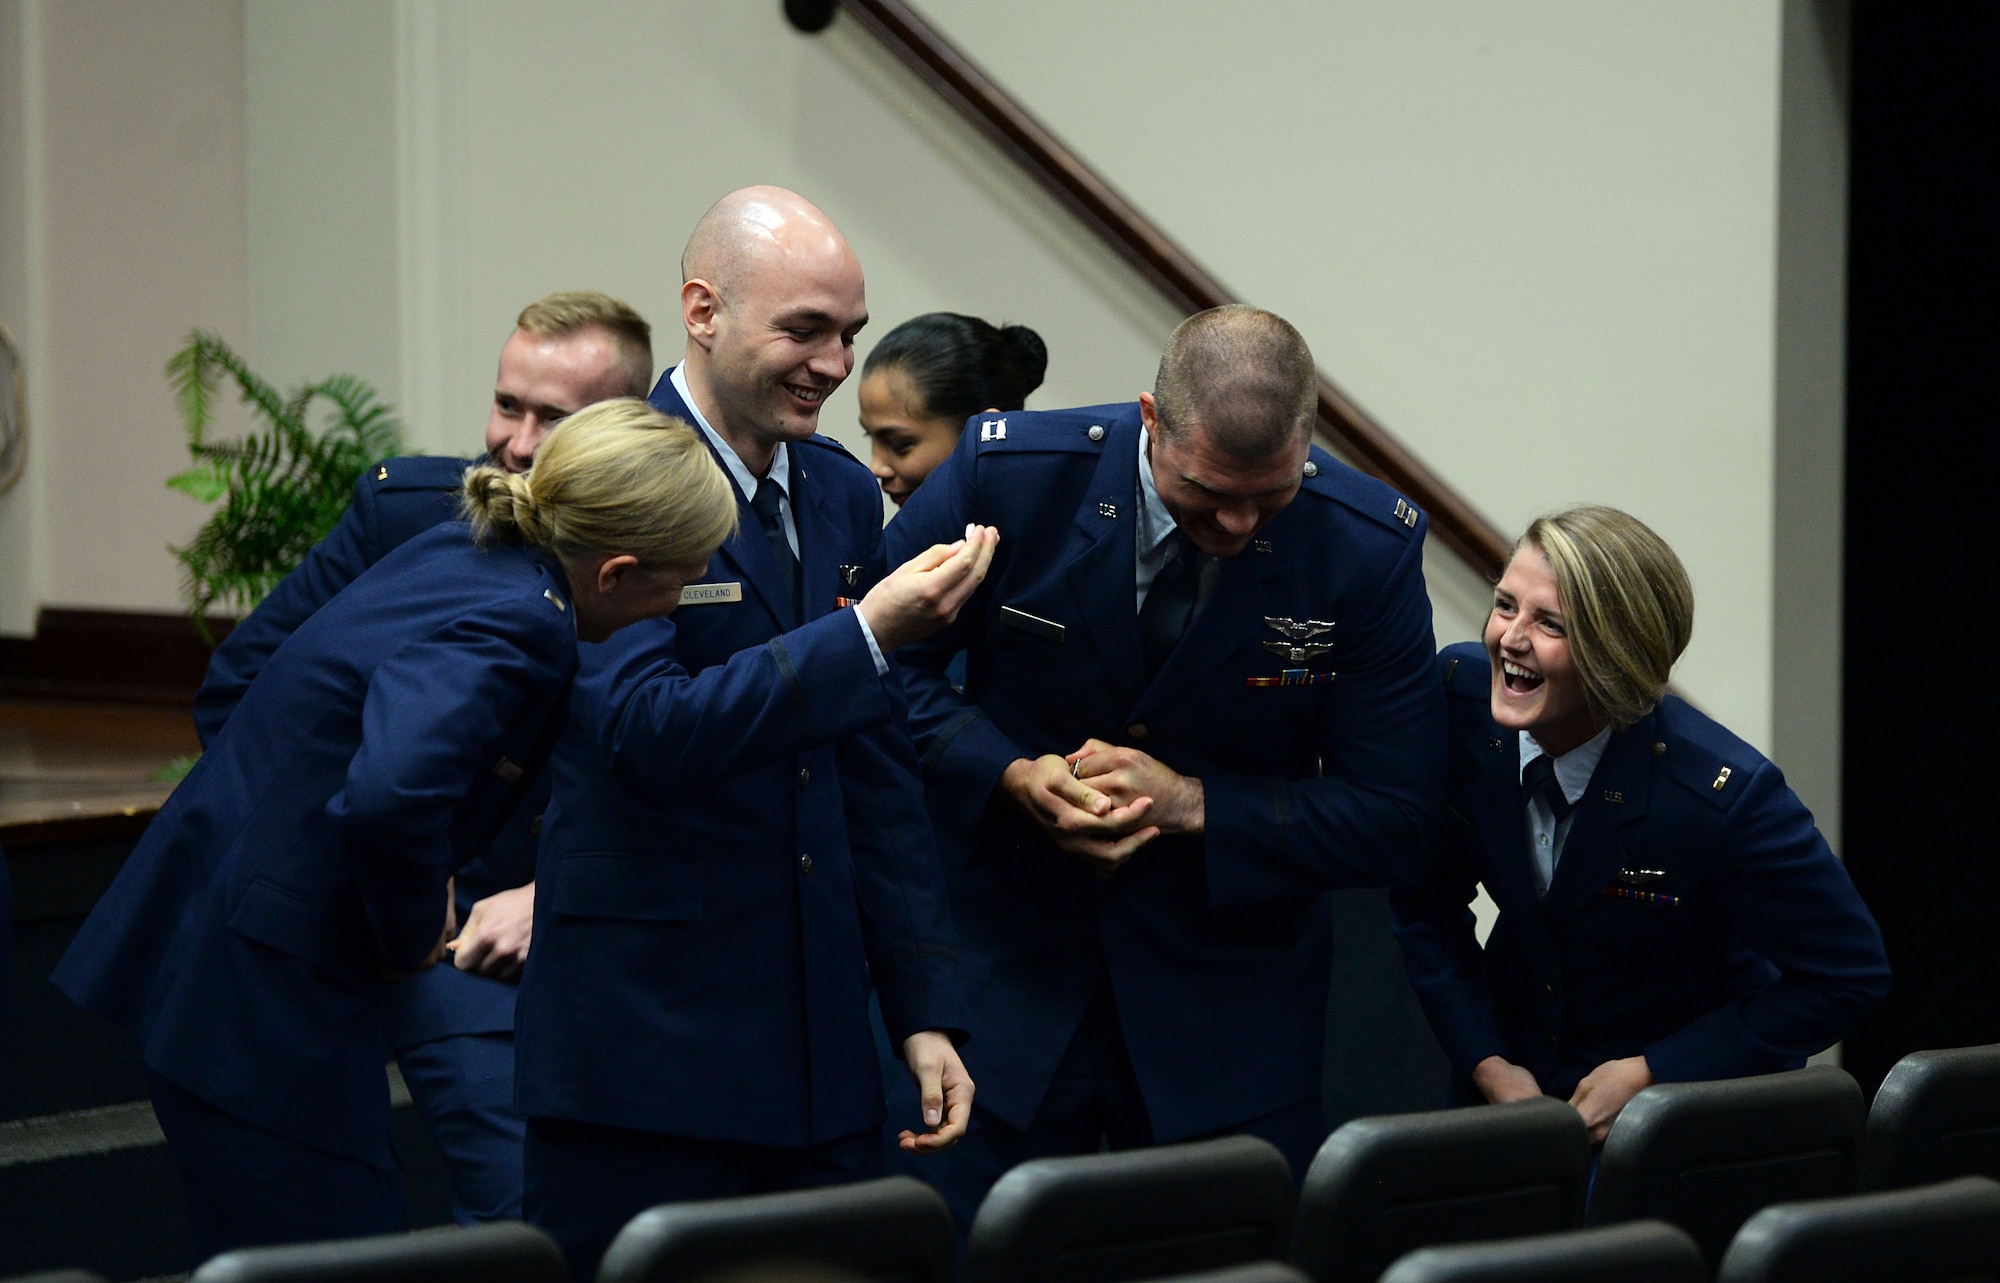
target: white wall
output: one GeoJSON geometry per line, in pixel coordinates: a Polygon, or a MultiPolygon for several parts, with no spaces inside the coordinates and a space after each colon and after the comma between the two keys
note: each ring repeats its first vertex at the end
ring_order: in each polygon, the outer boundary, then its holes
{"type": "Polygon", "coordinates": [[[38,605],[171,610],[178,606],[176,566],[164,545],[185,541],[202,519],[200,507],[160,483],[187,464],[183,434],[161,368],[196,324],[240,341],[247,327],[242,16],[239,0],[182,0],[170,5],[130,5],[111,0],[14,0],[5,13],[10,35],[2,79],[20,85],[20,107],[5,125],[7,164],[20,181],[7,187],[9,226],[20,232],[0,246],[5,315],[27,359],[30,427],[28,471],[21,487],[0,499],[0,529],[8,548],[0,560],[0,631],[28,634],[38,605]]]}

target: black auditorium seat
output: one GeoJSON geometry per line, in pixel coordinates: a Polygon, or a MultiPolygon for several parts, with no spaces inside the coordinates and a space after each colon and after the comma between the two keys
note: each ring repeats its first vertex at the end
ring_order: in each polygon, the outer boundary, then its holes
{"type": "Polygon", "coordinates": [[[904,1175],[830,1188],[672,1204],[649,1209],[629,1222],[606,1250],[597,1283],[673,1283],[742,1270],[773,1271],[795,1277],[838,1277],[899,1283],[950,1283],[955,1239],[950,1214],[940,1195],[930,1186],[904,1175]]]}
{"type": "Polygon", "coordinates": [[[1937,1182],[1961,1175],[1980,1174],[2000,1179],[2000,1045],[1914,1052],[1898,1061],[1881,1083],[1869,1112],[1863,1150],[1861,1189],[1884,1190],[1937,1182]]]}
{"type": "Polygon", "coordinates": [[[189,1283],[567,1283],[568,1273],[558,1246],[544,1232],[520,1222],[497,1222],[466,1228],[448,1227],[398,1234],[306,1244],[239,1249],[219,1254],[195,1270],[189,1283]]]}
{"type": "Polygon", "coordinates": [[[1774,1203],[1851,1194],[1855,1188],[1866,1112],[1858,1085],[1844,1071],[1827,1065],[1730,1080],[1654,1085],[1636,1095],[1614,1123],[1604,1145],[1588,1211],[1589,1223],[1603,1224],[1643,1218],[1661,1218],[1688,1231],[1713,1267],[1739,1227],[1755,1212],[1774,1203]]]}
{"type": "Polygon", "coordinates": [[[1575,1108],[1546,1097],[1530,1102],[1355,1119],[1333,1132],[1314,1159],[1300,1195],[1292,1252],[1292,1262],[1321,1283],[1372,1283],[1389,1264],[1418,1246],[1539,1234],[1574,1228],[1582,1224],[1589,1160],[1588,1133],[1575,1108]]]}
{"type": "Polygon", "coordinates": [[[1642,1220],[1624,1224],[1495,1241],[1420,1248],[1400,1259],[1381,1278],[1381,1283],[1706,1283],[1708,1272],[1699,1250],[1686,1233],[1662,1221],[1642,1220]]]}
{"type": "Polygon", "coordinates": [[[1276,1148],[1255,1137],[1235,1137],[1119,1152],[1027,1161],[1006,1173],[989,1191],[970,1228],[964,1271],[964,1283],[1115,1283],[1198,1272],[1261,1260],[1283,1260],[1294,1201],[1294,1183],[1288,1164],[1276,1148]]]}
{"type": "Polygon", "coordinates": [[[2000,1279],[2000,1182],[1977,1175],[1914,1188],[1771,1206],[1749,1218],[1722,1259],[1718,1283],[1956,1283],[2000,1279]]]}

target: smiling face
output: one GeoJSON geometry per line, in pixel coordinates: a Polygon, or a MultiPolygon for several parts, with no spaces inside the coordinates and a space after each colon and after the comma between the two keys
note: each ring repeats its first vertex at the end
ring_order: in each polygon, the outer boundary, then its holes
{"type": "Polygon", "coordinates": [[[1507,730],[1528,730],[1547,753],[1559,756],[1587,742],[1609,722],[1591,709],[1582,677],[1573,656],[1555,576],[1544,553],[1534,544],[1525,544],[1515,551],[1497,586],[1483,637],[1492,670],[1490,706],[1493,720],[1507,730]]]}
{"type": "Polygon", "coordinates": [[[502,348],[485,442],[490,460],[511,473],[526,472],[546,435],[566,417],[595,402],[627,394],[627,376],[617,341],[605,328],[592,326],[558,337],[541,337],[518,328],[502,348]]]}
{"type": "Polygon", "coordinates": [[[877,368],[864,376],[858,387],[861,426],[871,442],[870,467],[886,495],[900,506],[931,472],[951,454],[963,425],[946,417],[925,414],[921,402],[905,373],[897,367],[877,368]]]}
{"type": "Polygon", "coordinates": [[[1309,438],[1300,433],[1292,445],[1263,460],[1245,461],[1215,447],[1197,422],[1170,433],[1161,431],[1153,395],[1141,393],[1141,414],[1146,429],[1148,456],[1158,494],[1177,525],[1203,553],[1220,558],[1234,557],[1248,546],[1254,534],[1296,498],[1309,454],[1309,438]]]}
{"type": "Polygon", "coordinates": [[[688,375],[691,391],[714,427],[760,475],[779,442],[807,440],[815,433],[823,401],[849,376],[855,363],[854,339],[867,320],[864,282],[858,261],[837,234],[796,246],[775,240],[760,246],[724,284],[692,279],[683,288],[684,315],[691,338],[688,375]]]}

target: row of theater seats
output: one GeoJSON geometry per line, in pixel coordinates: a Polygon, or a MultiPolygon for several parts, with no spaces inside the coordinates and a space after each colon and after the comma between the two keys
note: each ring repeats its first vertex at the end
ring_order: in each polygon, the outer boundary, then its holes
{"type": "MultiPolygon", "coordinates": [[[[1828,1067],[1729,1081],[1654,1086],[1633,1099],[1594,1164],[1578,1114],[1556,1100],[1354,1120],[1327,1139],[1297,1196],[1285,1160],[1265,1142],[1245,1137],[1022,1164],[996,1184],[971,1227],[962,1283],[1109,1283],[1172,1278],[1184,1283],[1459,1283],[1608,1280],[1850,1281],[2000,1279],[2000,1108],[2000,1046],[1914,1054],[1896,1066],[1868,1110],[1852,1077],[1828,1067]]],[[[902,1177],[837,1189],[666,1206],[636,1217],[606,1254],[598,1283],[693,1283],[697,1280],[950,1282],[954,1235],[943,1203],[927,1185],[902,1177]]],[[[511,1224],[224,1254],[197,1270],[192,1283],[567,1283],[555,1246],[532,1227],[511,1224]]]]}

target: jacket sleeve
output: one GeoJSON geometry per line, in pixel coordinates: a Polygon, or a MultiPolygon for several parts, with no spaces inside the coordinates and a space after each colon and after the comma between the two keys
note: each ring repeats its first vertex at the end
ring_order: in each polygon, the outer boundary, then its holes
{"type": "Polygon", "coordinates": [[[402,647],[372,673],[362,708],[362,737],[342,785],[326,807],[340,831],[343,850],[357,872],[369,923],[386,966],[392,972],[412,971],[435,946],[443,926],[444,888],[458,860],[450,839],[455,809],[483,774],[496,769],[504,740],[522,716],[545,703],[551,685],[567,684],[574,675],[575,643],[571,626],[540,611],[511,609],[515,603],[498,602],[491,608],[460,616],[419,642],[402,647]]]}
{"type": "MultiPolygon", "coordinates": [[[[1026,753],[953,684],[946,672],[965,648],[1011,555],[1004,529],[985,581],[965,604],[953,625],[896,652],[909,705],[910,727],[934,804],[958,831],[970,831],[985,809],[1004,770],[1026,753]]],[[[977,496],[975,433],[965,432],[951,457],[935,469],[889,524],[885,533],[889,563],[900,564],[929,546],[961,539],[967,524],[981,520],[977,496]]]]}
{"type": "Polygon", "coordinates": [[[1724,816],[1718,840],[1723,850],[1718,891],[1737,942],[1778,969],[1777,982],[1740,997],[1647,1047],[1644,1053],[1656,1081],[1688,1081],[1772,1072],[1826,1048],[1846,1035],[1889,991],[1889,968],[1880,930],[1803,805],[1771,762],[1762,761],[1724,816]]]}
{"type": "Polygon", "coordinates": [[[204,749],[213,741],[271,655],[300,625],[373,564],[365,514],[372,500],[364,479],[357,480],[353,500],[336,525],[249,615],[241,620],[213,653],[204,681],[195,698],[193,714],[198,737],[204,749]]]}
{"type": "Polygon", "coordinates": [[[597,737],[618,781],[638,800],[658,806],[742,772],[855,731],[888,723],[895,711],[885,687],[895,676],[881,677],[852,609],[841,609],[691,675],[675,656],[676,627],[671,617],[629,625],[600,646],[590,671],[578,683],[573,707],[584,725],[597,737]]]}
{"type": "Polygon", "coordinates": [[[1220,907],[1308,895],[1328,887],[1393,886],[1422,873],[1440,836],[1446,767],[1447,706],[1436,670],[1429,601],[1421,572],[1425,525],[1419,523],[1363,619],[1340,623],[1350,641],[1335,679],[1340,691],[1319,731],[1320,777],[1300,780],[1224,773],[1205,778],[1208,881],[1211,900],[1220,907]]]}
{"type": "Polygon", "coordinates": [[[1391,891],[1392,929],[1401,947],[1407,972],[1432,1029],[1449,1060],[1454,1081],[1466,1081],[1474,1067],[1489,1056],[1508,1054],[1498,1026],[1484,952],[1477,939],[1475,918],[1470,908],[1480,875],[1469,859],[1468,836],[1454,833],[1434,867],[1423,876],[1391,891]]]}

